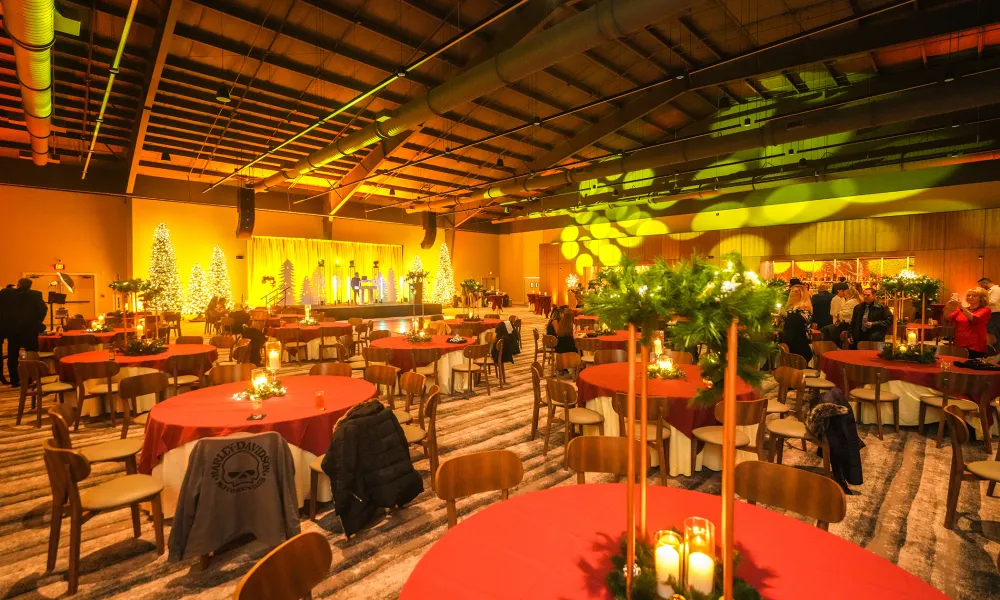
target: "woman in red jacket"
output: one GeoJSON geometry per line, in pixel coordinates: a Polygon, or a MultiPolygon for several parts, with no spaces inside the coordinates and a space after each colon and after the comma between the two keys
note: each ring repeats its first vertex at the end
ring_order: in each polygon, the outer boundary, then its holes
{"type": "Polygon", "coordinates": [[[988,294],[983,288],[973,288],[968,291],[966,296],[967,308],[956,302],[949,303],[950,313],[947,309],[944,313],[948,315],[948,320],[954,323],[956,328],[954,341],[955,345],[966,348],[970,358],[984,358],[987,354],[987,325],[991,316],[991,311],[988,305],[988,294]]]}

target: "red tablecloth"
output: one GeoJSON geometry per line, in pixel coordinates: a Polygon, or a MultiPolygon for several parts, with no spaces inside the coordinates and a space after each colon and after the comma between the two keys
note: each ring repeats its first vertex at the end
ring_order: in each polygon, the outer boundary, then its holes
{"type": "Polygon", "coordinates": [[[287,390],[287,396],[265,400],[263,404],[264,419],[254,421],[246,420],[251,413],[250,401],[233,399],[233,395],[248,388],[248,382],[239,382],[200,389],[171,398],[153,407],[150,413],[139,466],[140,472],[148,474],[159,463],[162,456],[173,449],[202,438],[224,436],[240,432],[258,433],[276,431],[289,443],[316,455],[324,454],[328,448],[336,421],[352,407],[375,396],[375,386],[361,379],[326,376],[294,376],[281,379],[287,390]],[[325,411],[315,407],[315,394],[321,390],[325,392],[325,411]]]}
{"type": "MultiPolygon", "coordinates": [[[[611,599],[604,581],[626,524],[624,484],[567,485],[513,496],[462,520],[431,547],[413,570],[400,595],[401,600],[454,598],[466,600],[505,599],[611,599]]],[[[812,525],[738,500],[735,507],[735,545],[744,558],[737,572],[770,600],[840,600],[846,598],[892,600],[947,599],[944,594],[878,555],[812,525]]],[[[651,484],[648,489],[647,530],[683,528],[684,517],[699,516],[712,520],[721,534],[721,504],[719,496],[651,484]]]]}
{"type": "Polygon", "coordinates": [[[461,351],[467,346],[477,343],[475,339],[466,338],[466,342],[461,344],[447,342],[451,335],[433,335],[430,342],[415,344],[410,343],[405,337],[399,336],[379,339],[370,343],[371,347],[382,348],[390,348],[394,351],[391,364],[403,371],[409,371],[414,367],[409,350],[416,348],[435,348],[441,350],[442,354],[451,352],[461,351]]]}
{"type": "Polygon", "coordinates": [[[339,321],[325,322],[325,321],[315,326],[306,326],[298,324],[279,324],[279,326],[268,326],[267,335],[275,337],[277,329],[299,329],[299,341],[306,342],[320,337],[319,331],[320,327],[329,327],[334,329],[334,335],[338,337],[352,334],[354,327],[345,321],[339,321]]]}
{"type": "Polygon", "coordinates": [[[533,307],[534,308],[536,301],[536,300],[539,295],[540,294],[534,293],[529,293],[526,295],[529,306],[533,307]]]}
{"type": "Polygon", "coordinates": [[[489,295],[488,298],[491,303],[492,308],[496,310],[502,310],[503,306],[503,302],[504,294],[495,294],[493,295],[489,295]]]}
{"type": "MultiPolygon", "coordinates": [[[[205,367],[207,371],[218,358],[218,351],[214,346],[199,344],[169,344],[165,352],[153,355],[127,356],[119,352],[115,356],[115,362],[122,366],[143,367],[153,368],[165,371],[167,367],[167,359],[171,356],[201,354],[205,356],[205,367]]],[[[69,382],[74,382],[73,365],[79,363],[94,363],[107,361],[110,353],[106,350],[98,350],[67,356],[57,362],[56,371],[62,380],[69,382]]]]}
{"type": "Polygon", "coordinates": [[[60,344],[60,340],[64,337],[69,338],[75,338],[83,336],[91,336],[95,338],[97,342],[103,344],[110,343],[116,335],[135,332],[133,328],[115,328],[112,332],[93,333],[83,330],[77,330],[65,331],[55,335],[39,335],[39,350],[45,352],[52,352],[56,346],[60,344]]]}
{"type": "MultiPolygon", "coordinates": [[[[702,381],[701,371],[699,365],[679,365],[686,373],[686,378],[669,380],[659,379],[650,379],[648,385],[648,395],[668,398],[671,402],[671,412],[667,421],[675,428],[690,438],[693,430],[698,427],[718,424],[712,407],[701,408],[691,407],[690,402],[699,390],[705,387],[702,381]]],[[[588,367],[581,372],[578,378],[578,403],[582,406],[591,399],[602,396],[613,396],[617,392],[627,392],[628,384],[628,365],[624,363],[610,363],[588,367]]],[[[758,392],[740,380],[737,390],[737,400],[742,401],[758,398],[758,392]]],[[[641,365],[636,365],[637,375],[641,370],[641,365]]]]}
{"type": "Polygon", "coordinates": [[[446,322],[453,330],[460,327],[470,329],[477,335],[483,332],[483,331],[492,330],[500,323],[501,319],[485,318],[479,321],[474,321],[466,323],[463,318],[460,317],[453,320],[447,321],[446,322]]]}
{"type": "Polygon", "coordinates": [[[545,316],[551,311],[552,301],[552,296],[540,295],[536,297],[535,304],[535,314],[545,316]]]}
{"type": "MultiPolygon", "coordinates": [[[[601,342],[601,349],[618,349],[627,350],[628,346],[628,330],[619,330],[614,333],[609,335],[598,336],[598,338],[601,342]]],[[[637,340],[640,336],[637,332],[637,340]]]]}
{"type": "MultiPolygon", "coordinates": [[[[590,323],[595,323],[598,321],[598,317],[595,315],[587,315],[577,314],[574,319],[574,322],[579,325],[579,324],[590,323]]],[[[579,312],[580,309],[572,309],[575,311],[579,312]]]]}

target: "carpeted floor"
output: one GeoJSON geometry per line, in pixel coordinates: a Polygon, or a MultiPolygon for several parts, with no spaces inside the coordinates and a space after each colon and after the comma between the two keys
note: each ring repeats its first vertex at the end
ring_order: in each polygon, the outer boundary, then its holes
{"type": "MultiPolygon", "coordinates": [[[[937,450],[933,440],[908,427],[880,442],[867,426],[859,430],[868,447],[863,452],[866,483],[848,501],[848,517],[829,531],[881,555],[957,599],[980,600],[1000,597],[1000,579],[995,562],[1000,546],[1000,498],[986,498],[984,485],[964,484],[959,504],[960,517],[955,531],[944,529],[944,505],[951,454],[949,445],[937,450]]],[[[54,573],[44,573],[51,495],[41,456],[41,441],[48,436],[48,428],[35,429],[33,419],[15,427],[17,393],[6,386],[0,396],[0,598],[49,598],[66,594],[68,525],[64,525],[58,563],[54,573]]],[[[228,598],[242,575],[268,550],[255,542],[226,551],[202,572],[195,561],[172,563],[155,555],[151,525],[144,520],[142,538],[133,539],[127,510],[100,515],[84,525],[79,598],[228,598]]],[[[375,599],[396,597],[407,577],[424,552],[447,530],[444,503],[433,495],[428,484],[428,464],[419,449],[411,449],[416,468],[424,477],[426,491],[408,507],[388,515],[348,542],[330,505],[324,505],[316,524],[304,519],[303,530],[319,530],[329,537],[335,555],[330,577],[313,591],[316,598],[375,599]]],[[[525,350],[508,372],[510,386],[487,397],[485,390],[471,399],[444,398],[439,410],[439,443],[442,458],[473,451],[504,448],[517,452],[524,462],[525,476],[515,495],[558,485],[575,485],[575,477],[561,467],[562,451],[558,448],[543,459],[541,437],[529,441],[531,406],[531,328],[543,322],[522,308],[515,311],[524,317],[525,350]]],[[[102,420],[83,424],[73,440],[79,446],[117,438],[120,431],[102,420]]],[[[719,474],[705,470],[694,477],[674,477],[669,485],[718,494],[719,474]]],[[[459,503],[459,519],[498,500],[499,495],[486,494],[459,503]]],[[[820,459],[789,448],[785,453],[785,463],[816,467],[820,459]]],[[[111,465],[97,465],[91,478],[96,484],[121,473],[111,465]]],[[[840,576],[843,566],[831,564],[826,572],[816,573],[818,583],[840,576]]],[[[986,459],[980,444],[971,443],[966,451],[967,461],[986,459]]],[[[309,367],[283,369],[283,375],[303,374],[309,367]]],[[[811,548],[788,548],[789,552],[822,552],[811,548]]]]}

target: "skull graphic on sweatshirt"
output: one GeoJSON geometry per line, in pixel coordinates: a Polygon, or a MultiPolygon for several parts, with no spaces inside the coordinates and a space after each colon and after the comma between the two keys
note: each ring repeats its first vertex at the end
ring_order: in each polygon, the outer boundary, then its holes
{"type": "Polygon", "coordinates": [[[270,462],[266,451],[260,446],[252,442],[244,441],[238,441],[225,447],[213,458],[211,474],[217,486],[229,493],[238,493],[251,491],[263,484],[270,469],[270,462]]]}

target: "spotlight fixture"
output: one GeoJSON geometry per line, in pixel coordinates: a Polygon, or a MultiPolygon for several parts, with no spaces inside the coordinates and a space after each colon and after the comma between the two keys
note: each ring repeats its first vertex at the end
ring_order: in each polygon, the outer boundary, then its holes
{"type": "Polygon", "coordinates": [[[620,196],[620,192],[618,188],[616,187],[614,188],[613,189],[613,196],[617,197],[620,196]]]}
{"type": "Polygon", "coordinates": [[[947,83],[953,82],[956,78],[955,73],[950,70],[945,73],[945,75],[943,81],[947,83]]]}
{"type": "Polygon", "coordinates": [[[803,158],[800,158],[798,162],[799,165],[802,166],[806,166],[808,162],[807,159],[803,158]]]}
{"type": "Polygon", "coordinates": [[[400,68],[396,73],[397,78],[405,78],[407,77],[407,73],[405,69],[400,68]]]}
{"type": "Polygon", "coordinates": [[[719,186],[718,179],[716,179],[714,183],[713,189],[714,191],[718,191],[719,190],[719,186]]]}
{"type": "Polygon", "coordinates": [[[960,122],[958,119],[954,119],[956,120],[953,120],[951,126],[952,128],[956,128],[960,126],[960,122]]]}
{"type": "Polygon", "coordinates": [[[161,153],[161,161],[167,162],[171,161],[171,155],[167,152],[165,151],[161,153]]]}
{"type": "Polygon", "coordinates": [[[682,80],[685,78],[685,74],[683,72],[677,74],[676,77],[677,80],[682,80]]]}
{"type": "Polygon", "coordinates": [[[232,100],[228,88],[222,85],[220,85],[217,90],[215,98],[218,102],[225,104],[229,104],[232,100]]]}
{"type": "Polygon", "coordinates": [[[396,192],[394,188],[390,188],[389,191],[389,195],[391,196],[395,196],[396,194],[396,192]]]}
{"type": "Polygon", "coordinates": [[[535,117],[533,122],[535,126],[540,126],[541,124],[541,120],[539,117],[535,117]]]}
{"type": "Polygon", "coordinates": [[[502,158],[498,158],[496,162],[496,166],[500,168],[504,168],[504,162],[502,158]]]}
{"type": "Polygon", "coordinates": [[[751,119],[748,117],[746,117],[743,122],[743,126],[746,127],[750,127],[751,125],[751,119]]]}
{"type": "Polygon", "coordinates": [[[794,155],[796,152],[795,148],[790,148],[787,153],[790,155],[794,155]]]}

